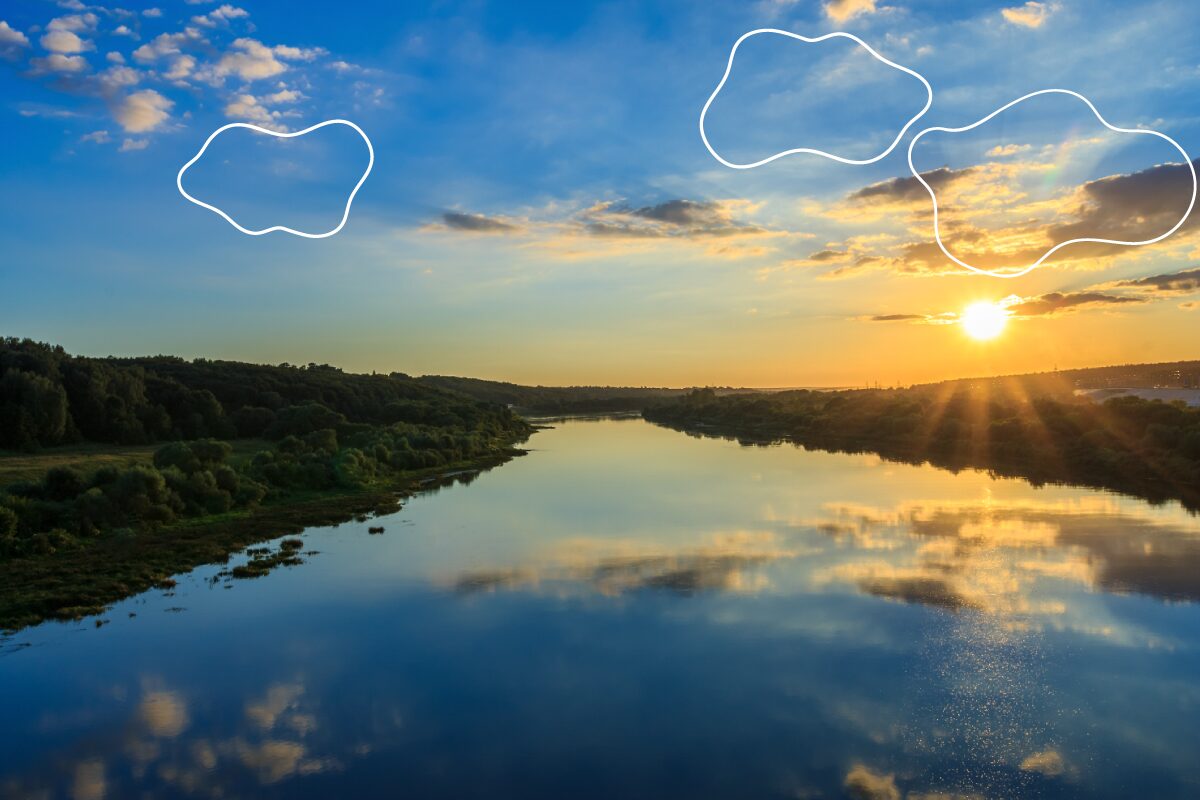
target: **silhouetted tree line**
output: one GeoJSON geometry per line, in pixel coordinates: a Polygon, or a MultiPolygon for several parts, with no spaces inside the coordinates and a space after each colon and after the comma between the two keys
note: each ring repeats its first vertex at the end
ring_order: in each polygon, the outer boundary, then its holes
{"type": "Polygon", "coordinates": [[[695,432],[734,436],[747,442],[785,440],[825,450],[876,453],[893,459],[952,468],[980,468],[1041,483],[1072,483],[1122,491],[1156,501],[1178,499],[1191,509],[1200,509],[1200,408],[1129,396],[1114,398],[1101,404],[1069,395],[1029,395],[1024,387],[971,386],[952,382],[940,385],[893,390],[793,391],[768,394],[718,396],[709,390],[697,390],[684,397],[657,404],[643,411],[646,419],[695,432]]]}
{"type": "Polygon", "coordinates": [[[84,441],[133,444],[206,438],[264,437],[274,439],[352,423],[379,425],[403,423],[469,430],[510,427],[516,422],[510,411],[394,373],[390,375],[349,374],[328,365],[275,366],[161,356],[140,358],[91,358],[68,355],[61,347],[8,337],[0,341],[0,448],[25,449],[84,441]]]}
{"type": "Polygon", "coordinates": [[[689,391],[684,389],[645,387],[570,386],[562,387],[530,386],[471,378],[444,376],[424,376],[415,379],[424,385],[455,391],[482,401],[500,403],[528,413],[548,415],[578,413],[597,413],[641,410],[647,401],[680,396],[689,391]]]}

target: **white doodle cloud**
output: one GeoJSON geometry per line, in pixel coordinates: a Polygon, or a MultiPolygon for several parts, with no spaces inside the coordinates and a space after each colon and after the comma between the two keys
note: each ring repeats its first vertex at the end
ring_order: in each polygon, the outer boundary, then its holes
{"type": "Polygon", "coordinates": [[[353,122],[342,119],[331,119],[319,123],[299,131],[288,133],[275,131],[252,124],[240,122],[230,123],[219,128],[208,137],[196,155],[181,167],[177,176],[177,188],[183,197],[190,202],[218,214],[241,233],[252,236],[257,236],[279,231],[310,239],[318,239],[330,237],[338,233],[346,224],[354,198],[372,170],[374,159],[374,151],[371,141],[362,129],[353,122]],[[235,128],[243,128],[281,138],[289,138],[300,137],[318,129],[335,124],[340,124],[350,127],[360,135],[366,144],[369,156],[369,161],[363,173],[347,198],[343,215],[337,226],[331,230],[323,233],[310,233],[278,225],[259,230],[250,230],[239,224],[223,210],[193,197],[184,189],[182,181],[187,170],[201,158],[212,141],[223,132],[235,128]]]}
{"type": "Polygon", "coordinates": [[[1037,268],[1055,252],[1072,244],[1093,243],[1132,247],[1150,245],[1166,239],[1182,227],[1192,212],[1196,202],[1198,188],[1197,173],[1190,157],[1180,144],[1168,135],[1155,130],[1122,128],[1109,123],[1086,97],[1074,91],[1065,89],[1043,89],[1022,96],[1004,105],[973,123],[958,128],[942,127],[929,127],[917,133],[911,141],[908,150],[908,164],[910,171],[928,192],[933,204],[933,218],[935,238],[938,246],[946,257],[962,267],[980,274],[1001,278],[1015,278],[1025,275],[1037,268]],[[974,266],[954,256],[945,245],[940,234],[938,201],[936,192],[913,165],[913,151],[918,141],[928,133],[937,132],[952,134],[964,133],[986,123],[1005,111],[1031,98],[1049,94],[1063,94],[1079,99],[1090,109],[1100,123],[1110,130],[1119,133],[1147,135],[1162,139],[1175,148],[1183,157],[1192,177],[1193,188],[1190,202],[1186,210],[1174,226],[1157,237],[1139,241],[1131,241],[1089,237],[1075,238],[1061,242],[1051,247],[1032,264],[1011,271],[991,270],[974,266]]]}
{"type": "Polygon", "coordinates": [[[699,129],[701,138],[709,153],[724,166],[735,169],[752,169],[792,154],[812,154],[846,164],[858,166],[872,164],[884,158],[894,150],[911,126],[930,109],[933,99],[933,90],[928,81],[919,73],[884,57],[855,35],[839,31],[812,38],[791,32],[772,28],[764,28],[750,31],[742,35],[733,45],[722,78],[704,105],[699,118],[699,129]],[[925,86],[927,97],[924,107],[901,128],[892,142],[884,151],[873,157],[860,160],[850,159],[817,149],[800,147],[783,151],[755,162],[740,164],[728,161],[715,151],[707,137],[705,127],[706,117],[710,107],[725,85],[731,73],[738,49],[747,39],[760,34],[775,34],[812,44],[816,44],[831,38],[844,38],[849,39],[861,46],[874,58],[886,65],[915,77],[925,86]]]}

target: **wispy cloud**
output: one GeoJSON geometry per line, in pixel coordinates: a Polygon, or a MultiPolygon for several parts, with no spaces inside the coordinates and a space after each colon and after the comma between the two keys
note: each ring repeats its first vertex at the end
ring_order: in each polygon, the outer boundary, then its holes
{"type": "Polygon", "coordinates": [[[1030,0],[1021,6],[1004,8],[1000,12],[1006,21],[1014,25],[1035,29],[1041,27],[1055,9],[1055,6],[1034,0],[1030,0]]]}

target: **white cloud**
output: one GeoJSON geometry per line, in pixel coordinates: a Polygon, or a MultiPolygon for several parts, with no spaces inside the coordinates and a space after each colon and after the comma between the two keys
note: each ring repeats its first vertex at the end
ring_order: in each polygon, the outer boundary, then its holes
{"type": "Polygon", "coordinates": [[[28,47],[29,41],[25,34],[20,31],[13,28],[4,20],[0,20],[0,53],[4,53],[7,50],[15,50],[21,47],[28,47]]]}
{"type": "Polygon", "coordinates": [[[224,4],[206,15],[193,16],[191,21],[196,24],[208,27],[214,27],[220,23],[227,23],[234,19],[249,17],[249,13],[243,9],[228,4],[224,4]]]}
{"type": "Polygon", "coordinates": [[[164,32],[132,52],[133,58],[143,63],[150,63],[159,58],[180,55],[182,46],[192,44],[196,45],[205,44],[206,40],[196,28],[186,28],[181,32],[168,34],[164,32]]]}
{"type": "Polygon", "coordinates": [[[1030,28],[1039,28],[1056,8],[1035,0],[1030,0],[1022,6],[1002,9],[1001,13],[1004,19],[1012,24],[1030,28]]]}
{"type": "Polygon", "coordinates": [[[80,141],[85,142],[92,142],[97,144],[101,144],[109,142],[111,138],[107,130],[100,130],[81,136],[80,141]]]}
{"type": "Polygon", "coordinates": [[[163,76],[169,80],[179,81],[191,75],[196,65],[196,59],[190,55],[184,54],[180,54],[172,60],[169,70],[163,76]]]}
{"type": "Polygon", "coordinates": [[[50,52],[67,54],[78,53],[93,49],[92,43],[80,37],[75,33],[67,30],[51,30],[40,38],[40,42],[43,48],[50,52]]]}
{"type": "Polygon", "coordinates": [[[87,32],[94,31],[98,22],[98,17],[91,12],[84,14],[77,14],[60,17],[51,20],[46,27],[50,31],[87,32]]]}
{"type": "Polygon", "coordinates": [[[280,90],[272,94],[263,97],[262,102],[273,105],[290,103],[291,104],[305,98],[300,92],[285,88],[281,88],[280,90]]]}
{"type": "Polygon", "coordinates": [[[136,39],[138,35],[124,24],[122,24],[113,30],[113,35],[124,36],[136,39]]]}
{"type": "Polygon", "coordinates": [[[31,64],[34,68],[35,73],[55,72],[60,73],[77,73],[87,70],[89,66],[87,61],[83,57],[75,55],[65,55],[57,53],[53,53],[43,58],[37,58],[31,59],[31,64]]]}
{"type": "Polygon", "coordinates": [[[162,16],[162,12],[160,9],[151,7],[147,9],[142,12],[145,17],[152,18],[158,18],[162,16]]]}
{"type": "Polygon", "coordinates": [[[279,113],[270,111],[252,95],[248,94],[236,95],[225,107],[224,112],[226,117],[242,121],[251,121],[271,130],[285,131],[288,129],[278,122],[279,113]]]}
{"type": "Polygon", "coordinates": [[[257,40],[243,37],[233,41],[232,49],[223,55],[211,71],[210,82],[219,85],[228,75],[234,75],[246,81],[252,81],[274,76],[286,71],[289,66],[279,59],[310,61],[328,51],[318,48],[306,49],[282,45],[270,47],[257,40]]]}
{"type": "Polygon", "coordinates": [[[120,52],[112,51],[106,54],[106,58],[110,63],[117,64],[125,64],[125,58],[120,52]]]}
{"type": "Polygon", "coordinates": [[[98,77],[103,88],[109,93],[126,87],[135,85],[140,81],[141,75],[136,69],[122,65],[113,65],[99,74],[98,77]]]}
{"type": "Polygon", "coordinates": [[[825,4],[824,8],[826,15],[836,22],[842,22],[859,15],[876,11],[876,0],[829,0],[825,4]]]}
{"type": "Polygon", "coordinates": [[[997,145],[993,147],[986,152],[986,156],[991,157],[1002,157],[1009,156],[1028,151],[1032,148],[1030,144],[1015,144],[997,145]]]}
{"type": "Polygon", "coordinates": [[[146,149],[149,143],[148,140],[142,139],[135,140],[127,137],[119,148],[119,152],[125,152],[136,151],[146,149]]]}
{"type": "Polygon", "coordinates": [[[113,109],[113,115],[126,131],[136,133],[151,131],[161,126],[169,117],[169,109],[174,105],[172,101],[152,89],[145,89],[129,95],[121,100],[113,109]]]}

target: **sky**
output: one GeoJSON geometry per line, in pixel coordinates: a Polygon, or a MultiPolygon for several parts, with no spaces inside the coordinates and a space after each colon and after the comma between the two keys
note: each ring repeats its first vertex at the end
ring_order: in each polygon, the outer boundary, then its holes
{"type": "MultiPolygon", "coordinates": [[[[1183,1],[760,0],[747,2],[360,2],[332,7],[238,1],[107,5],[9,0],[0,17],[0,335],[35,338],[84,355],[170,354],[274,363],[331,363],[348,370],[463,375],[536,384],[827,386],[897,385],[956,377],[1200,357],[1200,214],[1165,241],[1145,247],[1069,244],[1028,275],[1009,279],[971,273],[946,258],[935,242],[931,197],[910,173],[905,154],[915,133],[929,126],[963,127],[1032,90],[1066,87],[1087,96],[1112,125],[1165,132],[1193,157],[1200,155],[1200,5],[1183,1]],[[930,81],[934,102],[887,157],[861,167],[799,153],[748,171],[722,167],[703,146],[697,122],[740,34],[765,26],[812,36],[845,30],[930,81]],[[333,117],[354,121],[370,136],[376,160],[340,234],[317,241],[276,233],[251,238],[178,194],[175,175],[217,127],[237,120],[291,133],[333,117]],[[1004,332],[985,342],[969,336],[963,310],[978,302],[1003,311],[1004,332]]],[[[1132,241],[1157,237],[1182,217],[1193,186],[1181,154],[1157,136],[1112,133],[1075,97],[1048,95],[1029,100],[970,132],[924,134],[913,150],[913,163],[937,193],[942,240],[956,257],[985,269],[1017,271],[1059,242],[1086,236],[1132,241]]],[[[750,161],[801,146],[864,160],[884,151],[928,97],[918,79],[878,62],[848,38],[809,44],[768,33],[744,42],[706,121],[710,142],[727,161],[750,161]]],[[[253,229],[282,224],[316,233],[333,228],[368,160],[363,140],[345,126],[329,126],[300,138],[282,139],[238,128],[221,134],[184,178],[189,192],[253,229]]]]}

